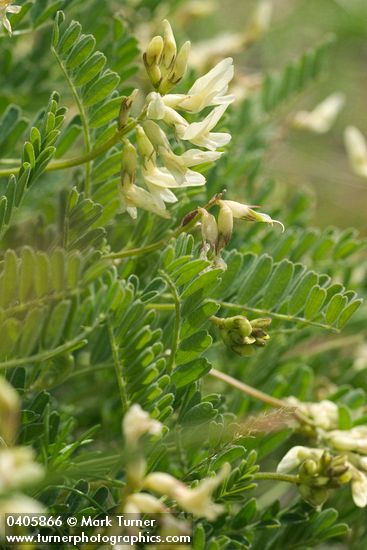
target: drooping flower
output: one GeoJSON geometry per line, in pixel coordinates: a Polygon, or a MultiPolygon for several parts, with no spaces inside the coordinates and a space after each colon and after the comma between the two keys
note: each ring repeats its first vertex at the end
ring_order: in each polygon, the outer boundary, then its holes
{"type": "Polygon", "coordinates": [[[141,408],[139,404],[134,404],[129,409],[124,416],[122,424],[123,433],[127,444],[134,445],[137,443],[141,436],[147,433],[154,435],[160,435],[162,431],[163,426],[159,421],[152,419],[148,413],[141,408]]]}
{"type": "Polygon", "coordinates": [[[293,125],[296,127],[320,134],[328,132],[334,123],[345,103],[345,97],[343,93],[338,92],[329,96],[312,111],[300,111],[296,113],[293,119],[293,125]]]}
{"type": "Polygon", "coordinates": [[[367,479],[366,475],[356,468],[352,467],[352,478],[351,483],[353,502],[354,500],[355,505],[362,508],[367,506],[367,479]]]}
{"type": "Polygon", "coordinates": [[[214,491],[228,475],[230,471],[230,464],[225,464],[217,475],[213,477],[201,480],[198,485],[194,488],[187,487],[183,482],[166,473],[156,472],[149,474],[144,481],[144,487],[175,500],[180,507],[186,511],[198,517],[205,517],[211,521],[213,520],[224,511],[224,507],[213,502],[212,495],[214,491]]]}
{"type": "Polygon", "coordinates": [[[219,250],[225,246],[229,241],[231,237],[233,229],[233,218],[251,221],[261,222],[273,225],[275,223],[279,224],[284,232],[284,226],[280,221],[272,219],[268,214],[257,212],[251,206],[234,201],[228,200],[218,200],[217,203],[220,208],[218,219],[218,229],[219,233],[218,240],[218,248],[219,250]]]}
{"type": "MultiPolygon", "coordinates": [[[[183,187],[187,187],[204,185],[206,181],[204,175],[190,169],[189,167],[208,162],[212,162],[220,157],[222,153],[214,152],[206,152],[195,149],[188,150],[181,155],[176,155],[171,148],[167,138],[164,133],[158,125],[149,119],[143,123],[144,130],[150,141],[166,168],[174,178],[178,186],[183,187]]],[[[154,167],[155,158],[151,155],[148,163],[152,172],[154,167]]]]}
{"type": "Polygon", "coordinates": [[[168,94],[163,97],[163,101],[168,107],[177,108],[193,113],[197,113],[208,106],[227,105],[235,100],[233,95],[225,95],[228,89],[228,86],[233,77],[234,71],[232,58],[226,58],[220,62],[206,74],[196,80],[196,81],[186,94],[168,94]]]}
{"type": "Polygon", "coordinates": [[[218,123],[228,106],[228,104],[223,104],[216,107],[209,113],[203,121],[191,123],[184,129],[178,128],[177,133],[181,139],[189,141],[195,145],[214,151],[228,144],[231,139],[231,134],[228,133],[212,132],[211,131],[218,123]]]}
{"type": "Polygon", "coordinates": [[[13,0],[0,0],[0,22],[10,35],[12,34],[12,30],[10,22],[8,18],[7,17],[7,13],[17,14],[21,11],[22,7],[17,5],[13,5],[13,0]]]}
{"type": "Polygon", "coordinates": [[[345,131],[344,136],[345,145],[349,160],[351,166],[356,175],[367,178],[367,145],[366,140],[364,136],[358,128],[352,126],[348,126],[345,131]]]}

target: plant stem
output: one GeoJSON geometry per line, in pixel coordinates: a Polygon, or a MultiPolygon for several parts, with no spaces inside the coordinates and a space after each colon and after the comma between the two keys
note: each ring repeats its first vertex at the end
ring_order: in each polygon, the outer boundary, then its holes
{"type": "MultiPolygon", "coordinates": [[[[198,211],[191,220],[185,225],[181,225],[174,230],[171,231],[166,238],[160,240],[145,246],[139,248],[127,249],[123,249],[118,252],[105,255],[104,258],[109,259],[121,259],[136,256],[144,255],[155,251],[161,248],[166,245],[173,238],[177,238],[180,234],[184,232],[188,232],[195,227],[195,226],[200,219],[202,214],[198,211]]],[[[209,201],[207,205],[203,207],[204,209],[209,208],[213,201],[209,201]]]]}
{"type": "MultiPolygon", "coordinates": [[[[82,155],[68,159],[59,160],[51,162],[45,169],[46,172],[62,170],[78,166],[94,159],[106,152],[120,141],[122,137],[126,135],[134,129],[136,125],[136,120],[131,120],[122,130],[116,131],[114,135],[107,141],[103,144],[82,155]]],[[[12,174],[17,174],[21,168],[18,167],[12,167],[10,168],[0,169],[0,177],[10,176],[12,174]]],[[[8,164],[8,159],[1,159],[0,164],[8,164]]]]}
{"type": "Polygon", "coordinates": [[[258,472],[254,474],[253,475],[253,479],[258,480],[267,480],[282,481],[291,483],[295,484],[299,484],[299,479],[297,475],[285,474],[283,474],[275,472],[258,472]]]}
{"type": "Polygon", "coordinates": [[[250,307],[246,305],[235,304],[227,302],[219,301],[217,303],[222,307],[235,310],[251,312],[258,315],[265,315],[273,317],[273,318],[285,321],[298,322],[303,324],[317,327],[329,330],[337,333],[341,332],[337,329],[329,325],[317,322],[300,317],[278,313],[262,309],[250,307]]]}
{"type": "Polygon", "coordinates": [[[125,413],[129,406],[127,394],[126,389],[126,384],[123,375],[121,362],[119,356],[118,350],[118,346],[114,335],[113,328],[109,322],[107,324],[111,348],[116,376],[119,389],[120,396],[122,408],[122,412],[125,413]]]}
{"type": "Polygon", "coordinates": [[[173,330],[171,352],[168,364],[167,365],[167,370],[169,373],[173,370],[175,358],[179,343],[180,327],[181,322],[180,303],[179,295],[178,295],[176,287],[170,277],[164,271],[160,270],[159,273],[164,279],[167,283],[171,291],[174,302],[175,312],[175,318],[173,330]]]}
{"type": "MultiPolygon", "coordinates": [[[[71,90],[76,104],[78,108],[82,124],[84,140],[85,153],[88,155],[91,150],[91,143],[88,119],[86,113],[84,106],[80,98],[76,88],[67,71],[61,59],[53,46],[51,49],[65,78],[67,81],[71,90]]],[[[86,164],[85,179],[84,191],[87,198],[90,194],[91,188],[91,165],[89,160],[86,164]]]]}
{"type": "Polygon", "coordinates": [[[289,409],[289,412],[299,421],[303,423],[312,424],[310,420],[302,415],[295,407],[289,407],[286,403],[279,399],[269,395],[232,377],[216,369],[212,368],[209,373],[213,377],[218,379],[241,391],[247,395],[253,398],[276,408],[285,409],[289,409]]]}
{"type": "Polygon", "coordinates": [[[37,363],[41,362],[46,361],[61,354],[69,351],[73,351],[87,344],[88,341],[85,338],[94,327],[89,327],[88,329],[72,340],[62,345],[57,347],[52,350],[45,351],[31,356],[18,358],[6,361],[0,363],[0,369],[14,368],[19,366],[33,363],[37,363]]]}

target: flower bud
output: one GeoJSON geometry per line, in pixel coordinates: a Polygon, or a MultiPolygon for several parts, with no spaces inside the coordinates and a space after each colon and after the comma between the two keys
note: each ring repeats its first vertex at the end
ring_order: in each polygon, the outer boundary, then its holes
{"type": "Polygon", "coordinates": [[[216,220],[214,216],[207,212],[207,210],[202,208],[197,209],[201,214],[201,231],[203,243],[209,243],[210,247],[215,251],[216,247],[218,236],[218,228],[216,220]]]}
{"type": "Polygon", "coordinates": [[[166,70],[170,69],[175,61],[176,55],[177,50],[176,43],[172,29],[170,24],[167,19],[162,22],[163,28],[163,42],[162,63],[166,70]]]}
{"type": "Polygon", "coordinates": [[[123,147],[122,151],[122,155],[121,176],[121,182],[123,186],[128,186],[134,184],[136,175],[137,161],[137,153],[135,147],[128,141],[126,141],[123,147]]]}
{"type": "Polygon", "coordinates": [[[140,155],[143,157],[144,161],[149,160],[155,161],[155,153],[154,148],[151,142],[148,138],[141,125],[136,126],[136,133],[137,143],[140,155]]]}
{"type": "Polygon", "coordinates": [[[0,437],[4,440],[6,444],[11,444],[15,440],[20,411],[20,400],[18,394],[11,384],[4,378],[0,376],[0,437]]]}
{"type": "Polygon", "coordinates": [[[183,78],[186,73],[189,55],[190,53],[191,45],[190,41],[186,41],[183,45],[179,51],[172,71],[171,71],[168,81],[174,85],[178,83],[183,78]]]}
{"type": "Polygon", "coordinates": [[[145,54],[143,57],[145,64],[146,70],[149,78],[154,88],[158,89],[160,84],[162,80],[162,76],[161,71],[159,66],[157,65],[148,66],[145,61],[145,54]]]}
{"type": "Polygon", "coordinates": [[[136,89],[131,93],[131,94],[123,99],[121,105],[118,120],[118,130],[121,130],[126,126],[128,119],[131,107],[137,96],[140,90],[136,89]]]}
{"type": "MultiPolygon", "coordinates": [[[[228,206],[224,204],[220,204],[220,209],[218,217],[218,242],[217,247],[218,251],[222,249],[229,241],[231,237],[233,229],[233,215],[232,211],[228,206]]],[[[224,201],[218,201],[221,203],[224,201]]]]}
{"type": "Polygon", "coordinates": [[[161,61],[161,56],[163,51],[164,43],[162,37],[158,35],[152,38],[146,49],[145,56],[145,62],[148,67],[155,65],[159,65],[161,61]]]}
{"type": "Polygon", "coordinates": [[[226,200],[220,200],[216,203],[222,208],[226,207],[230,209],[234,218],[239,219],[243,219],[249,221],[256,221],[266,223],[273,225],[275,223],[279,224],[282,228],[283,233],[285,229],[284,226],[280,221],[272,219],[270,216],[264,213],[258,212],[248,205],[240,203],[236,201],[226,200]]]}

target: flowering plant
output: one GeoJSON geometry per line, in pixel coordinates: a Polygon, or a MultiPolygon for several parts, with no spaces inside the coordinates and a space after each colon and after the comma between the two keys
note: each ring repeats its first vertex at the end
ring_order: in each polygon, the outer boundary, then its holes
{"type": "MultiPolygon", "coordinates": [[[[282,115],[278,108],[312,83],[325,70],[329,38],[276,75],[248,75],[238,54],[249,53],[271,27],[272,1],[259,1],[243,32],[191,43],[187,21],[210,17],[212,2],[175,2],[171,5],[144,0],[110,1],[36,0],[0,1],[0,58],[1,70],[0,117],[0,537],[6,542],[2,519],[6,513],[26,513],[102,517],[116,514],[158,518],[158,536],[173,535],[195,550],[315,548],[327,540],[359,550],[367,537],[363,519],[367,502],[366,351],[363,343],[366,241],[352,229],[315,229],[310,193],[269,176],[267,151],[302,131],[325,141],[348,101],[345,93],[331,91],[318,105],[282,115]]],[[[344,130],[345,158],[351,176],[363,180],[367,173],[367,145],[362,131],[351,121],[344,130]]],[[[126,549],[125,531],[105,530],[111,547],[126,549]]],[[[180,548],[171,541],[151,548],[180,548]]],[[[95,525],[88,525],[87,536],[96,535],[95,525]]]]}

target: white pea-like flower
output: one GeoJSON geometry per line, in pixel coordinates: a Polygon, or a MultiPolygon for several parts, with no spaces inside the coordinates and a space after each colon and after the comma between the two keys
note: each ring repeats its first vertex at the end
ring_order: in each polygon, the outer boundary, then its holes
{"type": "Polygon", "coordinates": [[[134,184],[122,187],[119,187],[120,196],[122,208],[122,211],[126,211],[133,219],[137,219],[137,209],[140,208],[146,210],[166,219],[170,219],[170,214],[166,209],[164,203],[145,189],[134,184]]]}
{"type": "Polygon", "coordinates": [[[10,22],[8,18],[7,17],[7,13],[16,14],[17,14],[21,11],[22,7],[17,5],[13,5],[13,0],[0,0],[0,22],[10,35],[12,34],[12,30],[10,22]]]}
{"type": "Polygon", "coordinates": [[[221,208],[225,206],[225,207],[229,209],[232,213],[233,218],[266,223],[271,225],[275,224],[279,224],[281,226],[283,233],[285,229],[284,226],[280,221],[273,219],[267,214],[259,212],[253,209],[254,207],[234,201],[230,200],[221,200],[217,202],[221,208]]]}
{"type": "Polygon", "coordinates": [[[228,144],[231,139],[231,134],[222,132],[210,132],[219,122],[228,106],[228,104],[223,104],[213,109],[202,121],[189,124],[186,128],[178,127],[177,132],[181,139],[189,141],[195,145],[214,151],[228,144]]]}
{"type": "Polygon", "coordinates": [[[144,481],[144,487],[173,499],[184,510],[198,517],[205,517],[211,521],[213,520],[224,511],[224,507],[213,502],[212,495],[215,490],[229,474],[230,470],[229,464],[225,464],[216,476],[209,478],[203,478],[195,488],[187,487],[183,482],[166,473],[156,472],[149,474],[144,481]]]}
{"type": "Polygon", "coordinates": [[[355,452],[363,455],[367,455],[367,426],[357,426],[348,430],[335,430],[328,432],[324,435],[325,438],[335,449],[345,451],[355,452]]]}
{"type": "Polygon", "coordinates": [[[327,400],[323,400],[317,403],[309,402],[303,402],[294,397],[290,397],[286,399],[290,406],[294,406],[301,412],[312,420],[315,426],[323,430],[330,430],[338,428],[338,407],[334,402],[327,400]]]}
{"type": "Polygon", "coordinates": [[[44,472],[42,466],[34,461],[34,451],[29,447],[14,447],[0,450],[0,492],[4,492],[10,489],[15,489],[38,481],[43,478],[44,472]]]}
{"type": "Polygon", "coordinates": [[[367,178],[367,143],[365,137],[359,129],[353,126],[348,126],[345,131],[344,136],[344,140],[346,149],[350,164],[356,175],[367,178]]]}
{"type": "Polygon", "coordinates": [[[147,433],[151,435],[160,435],[162,431],[163,426],[159,421],[152,419],[148,413],[141,408],[139,404],[134,404],[129,408],[124,417],[122,423],[122,429],[127,444],[134,445],[137,443],[141,436],[147,433]]]}
{"type": "Polygon", "coordinates": [[[366,475],[357,469],[352,466],[350,466],[352,473],[351,487],[352,491],[352,497],[354,502],[356,506],[362,508],[367,506],[367,479],[366,475]]]}
{"type": "Polygon", "coordinates": [[[215,520],[224,510],[224,506],[213,502],[212,497],[214,491],[224,480],[230,474],[230,466],[227,462],[215,477],[205,478],[194,488],[188,488],[185,486],[180,486],[176,492],[175,499],[179,506],[189,513],[191,513],[197,517],[204,517],[211,521],[215,520]]]}
{"type": "Polygon", "coordinates": [[[229,82],[232,80],[234,74],[233,59],[229,57],[221,61],[212,69],[206,74],[196,80],[196,81],[186,94],[168,94],[163,97],[163,102],[169,107],[181,109],[193,113],[197,113],[208,106],[227,105],[234,101],[234,95],[225,95],[228,89],[229,82]]]}
{"type": "MultiPolygon", "coordinates": [[[[214,152],[206,152],[196,149],[188,150],[181,155],[176,155],[171,148],[167,138],[164,133],[158,125],[149,119],[143,123],[144,130],[155,150],[165,166],[166,170],[172,175],[176,182],[175,184],[171,182],[170,187],[187,187],[204,185],[206,181],[204,175],[190,169],[189,167],[208,162],[212,162],[220,157],[222,153],[214,152]]],[[[150,173],[156,173],[156,160],[152,153],[147,160],[146,165],[145,178],[150,173]]],[[[165,181],[165,178],[160,171],[159,175],[161,183],[165,181]]],[[[155,184],[159,186],[159,181],[155,184]]]]}
{"type": "Polygon", "coordinates": [[[322,134],[327,132],[330,130],[343,107],[345,103],[345,94],[337,92],[328,97],[318,105],[311,111],[300,111],[295,114],[293,118],[293,125],[297,128],[304,129],[315,133],[322,134]]]}

